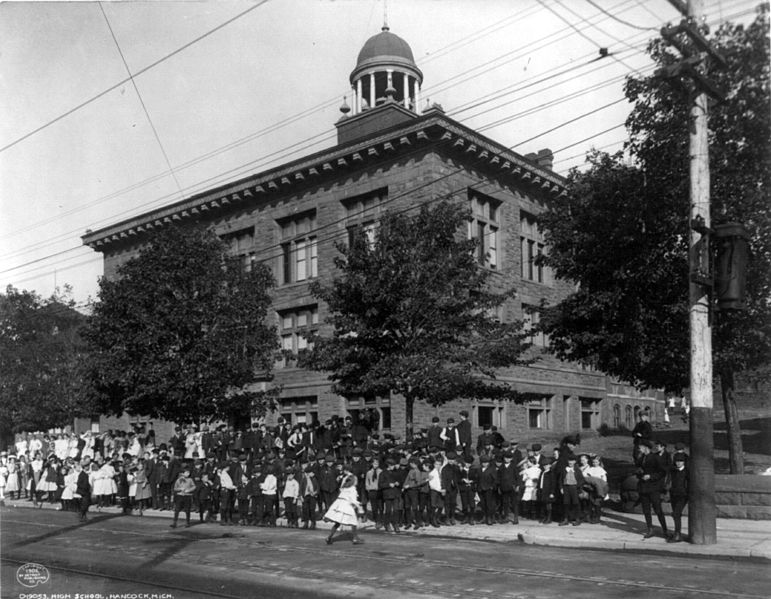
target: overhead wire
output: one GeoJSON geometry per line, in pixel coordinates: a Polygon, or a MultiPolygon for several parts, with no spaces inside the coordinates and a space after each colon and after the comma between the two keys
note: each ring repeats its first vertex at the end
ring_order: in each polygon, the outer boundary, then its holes
{"type": "MultiPolygon", "coordinates": [[[[605,109],[610,106],[623,100],[623,98],[617,101],[594,109],[570,120],[569,122],[553,127],[546,131],[508,148],[509,149],[520,146],[557,129],[570,123],[605,109]]],[[[418,189],[428,185],[432,185],[441,180],[455,174],[459,173],[462,169],[460,168],[451,172],[436,179],[434,179],[418,187],[418,189]]],[[[330,226],[339,224],[350,218],[346,216],[345,218],[323,226],[316,230],[320,230],[330,226]]],[[[2,274],[22,267],[27,265],[20,265],[20,266],[0,272],[2,274]]],[[[45,258],[50,258],[51,258],[64,252],[58,252],[45,258]]],[[[73,251],[76,249],[81,249],[82,245],[75,248],[71,248],[65,251],[73,251]]],[[[414,193],[415,189],[411,189],[404,193],[414,193]]],[[[389,201],[393,201],[402,196],[396,196],[393,200],[389,197],[389,201]]],[[[44,258],[40,258],[35,261],[36,262],[43,260],[44,258]]],[[[422,149],[418,149],[414,151],[417,152],[422,151],[422,149]]],[[[272,248],[268,248],[269,251],[272,248]]]]}
{"type": "MultiPolygon", "coordinates": [[[[207,158],[224,152],[244,144],[266,133],[274,131],[285,125],[296,121],[303,117],[327,108],[336,102],[339,95],[335,97],[270,126],[190,160],[176,167],[178,171],[199,163],[207,158]]],[[[161,179],[168,175],[170,171],[164,171],[142,181],[102,197],[94,201],[69,210],[56,216],[24,227],[13,232],[11,236],[16,235],[58,219],[62,216],[68,215],[115,197],[144,185],[161,179]]],[[[463,82],[491,71],[488,61],[470,70],[445,80],[437,85],[442,85],[478,68],[485,67],[481,72],[461,80],[463,82]]],[[[523,49],[529,52],[536,51],[554,43],[565,36],[544,45],[533,47],[530,43],[512,51],[500,56],[504,57],[523,49]]],[[[539,41],[547,40],[557,34],[570,28],[566,28],[555,33],[542,37],[539,41]]],[[[623,0],[618,6],[627,3],[631,0],[623,0]]],[[[444,91],[450,87],[445,87],[436,92],[444,91]]],[[[457,81],[451,86],[457,85],[457,81]]]]}
{"type": "MultiPolygon", "coordinates": [[[[68,251],[73,251],[77,249],[81,249],[82,247],[83,246],[79,246],[76,248],[72,248],[69,250],[65,250],[65,252],[68,251]]],[[[605,131],[610,131],[620,126],[624,126],[622,124],[615,127],[613,127],[605,131]]],[[[576,142],[576,144],[570,144],[572,145],[570,146],[565,146],[568,147],[573,147],[571,146],[576,145],[579,143],[581,143],[586,140],[582,140],[581,142],[576,142]]],[[[23,266],[19,266],[8,270],[15,270],[22,267],[23,266]]],[[[64,252],[60,252],[51,255],[54,256],[64,252]]],[[[593,137],[597,137],[595,136],[591,136],[591,137],[586,139],[590,139],[593,137]]],[[[39,278],[39,275],[36,277],[34,278],[39,278]]],[[[733,18],[733,16],[732,16],[728,18],[733,18]]],[[[6,272],[8,271],[4,271],[2,272],[6,272]]]]}
{"type": "MultiPolygon", "coordinates": [[[[261,6],[270,0],[259,0],[256,4],[241,12],[212,29],[208,31],[147,66],[134,73],[135,77],[151,69],[176,55],[198,42],[204,39],[261,6]]],[[[84,107],[124,84],[130,82],[130,77],[122,80],[69,110],[0,148],[1,153],[16,145],[84,107]]]]}
{"type": "MultiPolygon", "coordinates": [[[[218,154],[226,150],[237,146],[247,142],[265,132],[275,130],[285,123],[292,122],[299,119],[304,115],[310,114],[327,107],[336,101],[337,95],[336,97],[326,102],[321,103],[296,115],[289,117],[285,120],[257,132],[246,137],[209,152],[200,157],[191,160],[177,167],[178,170],[198,163],[207,157],[218,154]]],[[[127,192],[160,179],[168,175],[168,171],[165,171],[153,176],[143,181],[131,185],[126,188],[102,197],[81,207],[77,207],[51,218],[27,226],[17,230],[10,234],[11,237],[36,227],[44,225],[59,219],[62,216],[70,214],[94,205],[103,200],[110,199],[127,192]]],[[[33,247],[31,248],[27,248],[7,254],[5,255],[16,255],[37,250],[33,247]]],[[[626,0],[610,8],[613,9],[627,3],[629,1],[626,0]]],[[[53,239],[62,238],[67,236],[71,233],[63,233],[53,239]]],[[[40,247],[51,245],[56,241],[52,241],[49,243],[44,244],[40,247]]],[[[245,13],[241,13],[241,15],[236,15],[231,21],[239,17],[245,13]]],[[[649,10],[648,12],[657,18],[659,17],[649,10]]],[[[552,36],[545,36],[542,40],[547,39],[552,36]]],[[[195,40],[187,45],[189,46],[197,40],[195,40]]],[[[483,38],[485,34],[477,36],[483,38]]],[[[483,31],[490,28],[490,26],[487,28],[483,28],[483,31]]],[[[734,18],[733,15],[726,18],[734,18]]],[[[719,3],[722,9],[722,2],[719,3]]],[[[451,44],[445,47],[445,48],[453,45],[451,44]]],[[[227,22],[220,26],[224,26],[227,22]]],[[[185,47],[178,49],[179,51],[185,47]]],[[[77,232],[77,230],[72,232],[73,233],[77,232]]],[[[157,61],[156,64],[161,61],[157,61]]],[[[512,16],[517,16],[516,14],[512,16]]]]}
{"type": "Polygon", "coordinates": [[[102,2],[97,2],[98,5],[123,63],[132,85],[160,149],[170,173],[176,185],[182,200],[184,196],[181,186],[156,128],[140,92],[134,76],[131,72],[122,50],[105,11],[102,2]]]}
{"type": "Polygon", "coordinates": [[[585,0],[590,4],[598,10],[612,19],[631,28],[636,29],[642,31],[657,31],[657,28],[651,27],[643,27],[627,21],[611,13],[597,4],[592,0],[585,0]]]}
{"type": "MultiPolygon", "coordinates": [[[[247,168],[251,169],[255,165],[260,163],[265,164],[264,159],[285,150],[279,150],[255,160],[238,166],[206,179],[199,181],[184,190],[189,193],[204,186],[209,187],[213,181],[221,178],[234,176],[234,174],[247,168]]],[[[531,83],[527,83],[529,80],[520,83],[520,87],[516,89],[507,91],[506,94],[510,94],[533,86],[547,81],[554,78],[570,73],[583,66],[589,65],[596,61],[590,61],[584,65],[574,66],[560,71],[539,79],[531,83]]],[[[104,219],[100,219],[96,224],[100,222],[108,222],[123,214],[127,214],[136,212],[138,208],[145,208],[161,201],[164,203],[171,194],[166,194],[160,198],[156,198],[148,202],[140,204],[120,213],[108,216],[104,219]]],[[[469,108],[479,106],[486,101],[473,103],[466,108],[461,108],[460,112],[469,108]]],[[[314,143],[310,145],[310,147],[331,138],[328,136],[318,140],[314,143]]],[[[287,148],[297,148],[297,146],[307,140],[303,140],[303,142],[296,142],[287,148]]],[[[282,155],[269,162],[283,159],[285,155],[282,155]]],[[[58,237],[67,237],[71,233],[63,233],[58,237]]],[[[309,146],[305,146],[292,152],[307,149],[309,146]]],[[[326,132],[314,136],[317,138],[326,134],[326,132]]],[[[70,232],[73,234],[79,231],[79,229],[70,232]]],[[[33,251],[39,248],[34,248],[27,251],[33,251]]],[[[500,96],[497,95],[491,99],[495,99],[500,96]]],[[[580,75],[575,75],[570,80],[580,75]]],[[[71,248],[71,252],[77,248],[71,248]]],[[[545,71],[548,73],[551,71],[545,71]]]]}

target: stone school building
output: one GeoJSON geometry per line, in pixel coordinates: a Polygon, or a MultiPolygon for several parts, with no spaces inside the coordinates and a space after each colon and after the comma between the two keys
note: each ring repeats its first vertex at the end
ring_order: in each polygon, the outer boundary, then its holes
{"type": "MultiPolygon", "coordinates": [[[[104,256],[104,275],[114,277],[118,266],[139,253],[149,233],[173,224],[211,226],[242,260],[245,269],[256,261],[269,260],[277,282],[273,307],[283,349],[302,350],[307,333],[323,329],[328,310],[309,293],[309,281],[328,282],[334,275],[335,242],[344,241],[354,226],[373,232],[379,216],[387,209],[400,210],[444,198],[466,203],[474,216],[467,234],[479,241],[479,267],[491,270],[491,284],[498,289],[517,288],[517,297],[503,306],[499,318],[537,324],[540,301],[557,302],[572,290],[572,284],[556,280],[549,269],[533,264],[534,257],[547,250],[535,219],[547,204],[565,194],[564,179],[552,171],[553,154],[548,149],[522,156],[448,117],[439,105],[420,107],[423,78],[408,44],[385,27],[364,44],[351,75],[352,107],[343,102],[336,146],[195,195],[184,200],[85,234],[82,242],[104,256]]],[[[638,410],[651,407],[656,421],[664,406],[654,395],[645,396],[597,371],[545,355],[535,365],[502,371],[499,377],[527,395],[524,405],[499,400],[457,401],[438,409],[416,403],[414,410],[415,427],[427,426],[435,414],[443,420],[467,409],[476,435],[485,424],[496,425],[505,436],[535,437],[552,433],[596,430],[603,423],[613,428],[634,426],[638,410]]],[[[287,360],[277,365],[273,383],[282,387],[279,411],[269,416],[269,422],[281,416],[293,423],[323,421],[335,415],[356,417],[365,410],[377,410],[380,430],[403,433],[405,426],[405,402],[398,396],[371,399],[342,397],[332,393],[325,373],[303,371],[287,360]]],[[[143,423],[142,416],[127,416],[118,420],[93,420],[91,429],[123,428],[143,423]]],[[[542,335],[532,337],[536,349],[542,349],[548,342],[542,335]]]]}

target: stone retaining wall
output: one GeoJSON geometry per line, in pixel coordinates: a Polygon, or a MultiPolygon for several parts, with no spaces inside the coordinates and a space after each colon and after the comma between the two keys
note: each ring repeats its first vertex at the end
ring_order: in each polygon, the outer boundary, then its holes
{"type": "Polygon", "coordinates": [[[771,520],[771,476],[747,475],[715,475],[716,504],[718,517],[737,518],[759,520],[771,520]]]}

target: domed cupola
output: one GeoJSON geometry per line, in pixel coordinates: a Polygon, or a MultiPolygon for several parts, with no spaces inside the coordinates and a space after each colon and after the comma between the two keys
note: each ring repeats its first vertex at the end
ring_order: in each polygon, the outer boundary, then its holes
{"type": "Polygon", "coordinates": [[[359,53],[356,66],[349,77],[353,90],[353,116],[364,111],[392,100],[417,114],[420,103],[420,89],[423,79],[423,74],[415,63],[411,48],[402,38],[390,32],[389,27],[384,25],[381,32],[368,39],[359,53]]]}

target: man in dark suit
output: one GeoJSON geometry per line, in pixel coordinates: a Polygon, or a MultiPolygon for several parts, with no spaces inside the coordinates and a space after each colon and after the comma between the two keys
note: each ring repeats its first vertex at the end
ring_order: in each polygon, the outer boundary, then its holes
{"type": "Polygon", "coordinates": [[[434,416],[430,427],[429,427],[427,435],[428,443],[427,442],[429,452],[443,448],[443,443],[441,437],[443,430],[439,425],[439,417],[434,416]]]}
{"type": "Polygon", "coordinates": [[[661,526],[665,539],[668,533],[667,526],[661,504],[661,494],[663,490],[668,471],[658,455],[651,452],[652,442],[645,439],[639,442],[638,449],[640,453],[637,462],[638,492],[646,522],[647,530],[644,536],[645,540],[654,536],[651,509],[655,512],[661,526]]]}
{"type": "Polygon", "coordinates": [[[514,455],[512,451],[508,451],[503,454],[503,464],[499,471],[499,476],[498,480],[501,500],[500,513],[502,521],[510,520],[512,524],[518,524],[518,492],[521,480],[519,476],[519,469],[514,460],[514,455]]]}
{"type": "Polygon", "coordinates": [[[497,470],[491,458],[484,454],[480,459],[480,473],[478,485],[478,491],[485,524],[489,525],[493,525],[493,519],[496,509],[496,492],[498,476],[497,470]]]}
{"type": "Polygon", "coordinates": [[[443,444],[443,448],[447,452],[453,451],[454,452],[459,450],[460,446],[460,437],[457,429],[455,426],[455,422],[454,418],[447,418],[447,426],[442,431],[440,437],[443,444]]]}
{"type": "Polygon", "coordinates": [[[457,426],[458,435],[460,440],[460,450],[464,458],[471,457],[472,455],[471,451],[472,441],[472,429],[470,421],[468,419],[470,414],[465,410],[459,411],[460,421],[457,426]]]}
{"type": "Polygon", "coordinates": [[[441,479],[442,487],[444,491],[444,505],[446,521],[446,525],[455,525],[455,512],[457,504],[459,473],[459,469],[456,460],[458,456],[454,451],[448,451],[446,454],[447,461],[441,471],[441,479]]]}
{"type": "Polygon", "coordinates": [[[633,429],[632,433],[633,437],[633,460],[636,462],[640,453],[639,448],[641,441],[651,441],[653,434],[653,430],[649,420],[649,411],[643,410],[640,414],[640,419],[633,429]]]}

